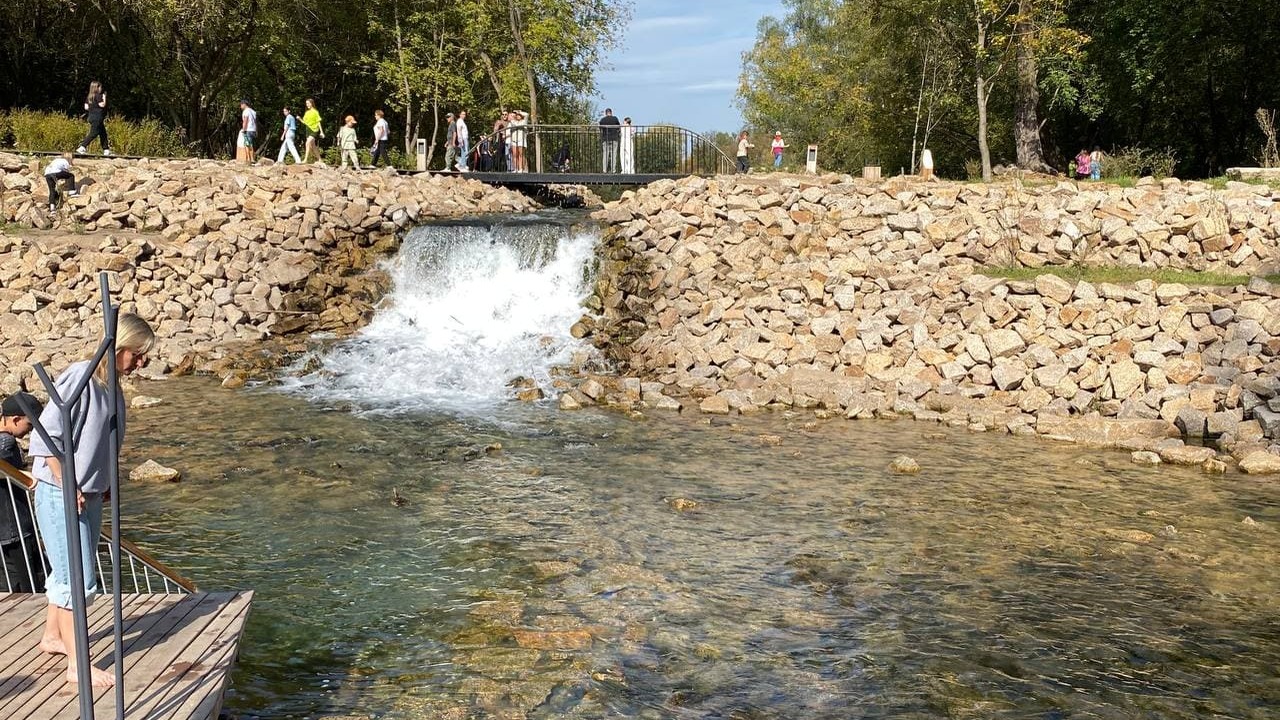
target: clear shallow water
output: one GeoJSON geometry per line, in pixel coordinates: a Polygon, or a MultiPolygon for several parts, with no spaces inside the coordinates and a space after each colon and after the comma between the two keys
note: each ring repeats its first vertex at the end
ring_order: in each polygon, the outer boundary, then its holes
{"type": "Polygon", "coordinates": [[[184,471],[181,485],[126,487],[127,533],[209,589],[252,588],[258,592],[226,711],[238,717],[821,718],[1265,718],[1280,701],[1280,583],[1275,574],[1280,516],[1274,482],[1132,466],[1125,455],[907,422],[815,422],[808,416],[767,415],[731,421],[661,415],[641,419],[513,404],[465,416],[426,411],[366,417],[273,392],[223,390],[207,379],[177,379],[144,387],[167,404],[132,412],[125,467],[150,458],[184,471]],[[885,467],[899,453],[911,454],[924,468],[919,476],[893,476],[885,467]]]}

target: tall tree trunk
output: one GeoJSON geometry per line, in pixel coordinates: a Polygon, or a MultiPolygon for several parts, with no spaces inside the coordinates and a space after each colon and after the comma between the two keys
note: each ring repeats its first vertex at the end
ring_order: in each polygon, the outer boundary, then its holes
{"type": "Polygon", "coordinates": [[[403,37],[398,15],[398,6],[395,10],[395,28],[397,55],[405,101],[405,124],[404,141],[405,153],[410,156],[414,154],[413,144],[416,139],[413,135],[413,112],[412,97],[404,53],[403,37]]]}
{"type": "Polygon", "coordinates": [[[988,137],[988,114],[987,110],[988,98],[987,79],[979,72],[976,81],[976,96],[978,115],[978,141],[982,167],[982,178],[984,182],[992,182],[992,169],[988,137]]]}
{"type": "Polygon", "coordinates": [[[1013,26],[1016,46],[1016,67],[1017,85],[1015,102],[1014,135],[1017,166],[1026,170],[1054,172],[1044,161],[1040,134],[1041,126],[1038,114],[1038,67],[1033,35],[1035,31],[1031,16],[1033,2],[1029,0],[1020,0],[1017,19],[1013,26]]]}
{"type": "MultiPolygon", "coordinates": [[[[530,105],[530,112],[529,123],[536,127],[538,123],[537,92],[535,75],[523,41],[520,14],[515,0],[508,0],[509,18],[513,36],[519,59],[523,67],[524,71],[530,105]]],[[[541,134],[535,131],[533,135],[536,172],[542,172],[541,134]]]]}
{"type": "Polygon", "coordinates": [[[976,99],[978,115],[978,139],[982,168],[982,178],[984,182],[991,182],[992,178],[991,160],[988,139],[988,124],[987,109],[989,94],[987,82],[985,52],[987,48],[987,26],[982,17],[980,8],[977,17],[977,56],[975,61],[976,99]]]}

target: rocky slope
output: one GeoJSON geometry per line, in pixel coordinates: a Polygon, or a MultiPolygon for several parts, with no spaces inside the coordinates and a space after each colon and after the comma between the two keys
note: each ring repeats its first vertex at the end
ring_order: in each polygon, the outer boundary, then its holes
{"type": "Polygon", "coordinates": [[[1214,450],[1194,445],[1208,435],[1253,467],[1280,467],[1271,438],[1280,438],[1280,289],[1259,278],[1238,287],[1190,287],[1144,281],[1128,286],[1066,281],[1048,274],[1023,283],[978,274],[981,264],[1048,265],[1070,263],[1189,268],[1249,273],[1275,271],[1280,199],[1267,187],[1235,184],[1220,192],[1200,183],[1146,182],[1133,190],[1064,184],[1035,188],[816,179],[696,178],[655,184],[596,213],[611,228],[602,253],[605,268],[592,307],[600,314],[585,318],[577,330],[605,348],[629,378],[614,387],[591,387],[570,399],[694,407],[709,413],[748,412],[770,406],[817,408],[851,417],[900,416],[1158,452],[1167,462],[1199,463],[1215,458],[1214,450]]]}

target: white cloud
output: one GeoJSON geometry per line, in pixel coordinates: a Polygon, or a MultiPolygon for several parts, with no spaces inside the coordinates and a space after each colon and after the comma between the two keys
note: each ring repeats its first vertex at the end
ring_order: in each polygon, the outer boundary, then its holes
{"type": "Polygon", "coordinates": [[[695,27],[709,23],[711,18],[704,16],[673,16],[645,17],[631,22],[628,28],[628,32],[635,33],[641,33],[658,30],[665,30],[695,27]]]}
{"type": "Polygon", "coordinates": [[[678,88],[678,92],[689,93],[698,93],[721,92],[728,90],[736,91],[738,85],[737,81],[729,79],[724,79],[688,85],[678,88]]]}

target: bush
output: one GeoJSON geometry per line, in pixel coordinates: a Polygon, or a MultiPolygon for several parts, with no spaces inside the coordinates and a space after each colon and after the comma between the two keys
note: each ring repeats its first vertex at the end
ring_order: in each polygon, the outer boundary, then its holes
{"type": "Polygon", "coordinates": [[[964,161],[964,166],[966,178],[971,181],[978,181],[982,180],[982,165],[980,160],[974,159],[968,159],[964,161]]]}
{"type": "MultiPolygon", "coordinates": [[[[0,142],[21,151],[66,151],[75,149],[86,134],[88,127],[85,121],[60,114],[26,110],[12,110],[0,117],[0,142]]],[[[112,149],[115,154],[160,157],[185,157],[190,154],[185,142],[185,133],[181,130],[173,130],[150,118],[134,121],[116,117],[107,117],[106,126],[112,149]]]]}
{"type": "Polygon", "coordinates": [[[1102,171],[1103,177],[1110,179],[1126,177],[1143,177],[1149,175],[1158,179],[1168,177],[1173,174],[1177,164],[1177,156],[1173,150],[1151,151],[1138,146],[1119,149],[1114,153],[1104,157],[1102,171]]]}

